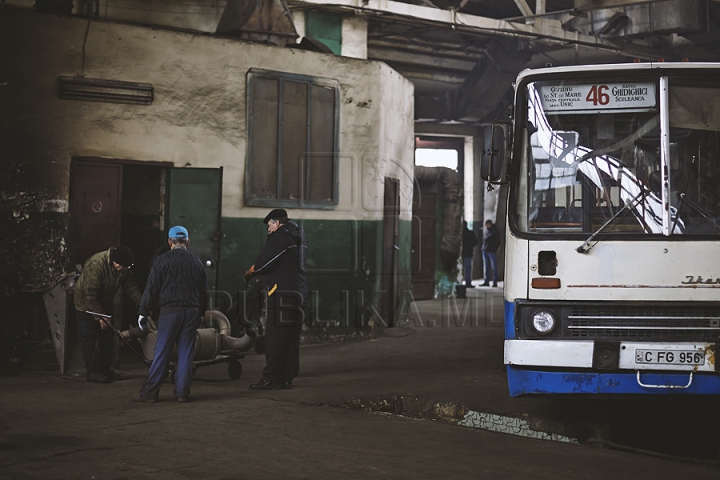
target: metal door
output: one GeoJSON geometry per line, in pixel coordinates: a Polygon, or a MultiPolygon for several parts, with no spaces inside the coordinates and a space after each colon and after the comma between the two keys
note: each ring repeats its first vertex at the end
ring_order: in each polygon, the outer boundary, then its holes
{"type": "Polygon", "coordinates": [[[70,247],[69,251],[70,265],[82,264],[94,254],[120,243],[122,175],[122,164],[97,161],[74,160],[72,164],[70,196],[70,247]]]}
{"type": "Polygon", "coordinates": [[[212,290],[217,288],[219,271],[218,266],[220,247],[220,227],[222,183],[222,168],[217,169],[195,168],[185,168],[181,169],[171,169],[169,177],[168,212],[169,226],[182,225],[189,230],[190,244],[189,250],[199,257],[206,266],[208,277],[208,287],[212,290]]]}
{"type": "Polygon", "coordinates": [[[398,294],[398,270],[400,197],[399,180],[394,178],[385,177],[384,202],[382,260],[382,279],[381,286],[383,293],[381,299],[381,315],[389,327],[393,327],[398,294]]]}
{"type": "Polygon", "coordinates": [[[424,299],[433,299],[435,294],[435,281],[437,246],[437,193],[432,190],[432,186],[416,184],[413,200],[412,247],[411,257],[413,298],[417,300],[424,299]]]}

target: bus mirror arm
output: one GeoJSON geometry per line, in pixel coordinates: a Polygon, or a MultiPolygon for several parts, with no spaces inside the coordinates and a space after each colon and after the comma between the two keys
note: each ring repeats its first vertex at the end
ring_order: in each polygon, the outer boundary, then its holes
{"type": "Polygon", "coordinates": [[[576,248],[577,253],[586,254],[600,241],[595,241],[592,245],[590,244],[600,232],[604,230],[604,229],[624,212],[634,207],[643,200],[650,191],[641,190],[641,192],[619,210],[607,221],[592,234],[583,244],[576,248]]]}

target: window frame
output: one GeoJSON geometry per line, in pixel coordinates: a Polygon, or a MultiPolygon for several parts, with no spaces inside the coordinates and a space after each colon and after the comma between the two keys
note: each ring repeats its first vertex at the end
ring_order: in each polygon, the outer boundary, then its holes
{"type": "MultiPolygon", "coordinates": [[[[253,206],[324,209],[333,209],[337,207],[339,195],[339,156],[338,152],[340,125],[340,85],[338,80],[269,70],[252,68],[248,71],[246,99],[247,131],[245,173],[245,189],[244,196],[246,205],[253,206]],[[318,86],[332,89],[334,97],[332,147],[332,152],[316,152],[320,155],[332,155],[333,174],[332,183],[332,199],[328,201],[307,200],[304,198],[294,199],[282,199],[282,142],[283,126],[282,122],[283,106],[282,97],[284,80],[308,85],[306,128],[306,148],[309,148],[312,129],[312,86],[318,86]],[[254,87],[253,83],[254,78],[278,81],[278,92],[277,153],[276,157],[277,167],[277,193],[275,198],[261,198],[251,196],[253,171],[253,146],[254,130],[253,111],[254,87]]],[[[305,180],[303,187],[303,197],[310,191],[311,169],[311,162],[306,161],[305,170],[305,180]]],[[[305,158],[314,153],[306,151],[305,158]]]]}

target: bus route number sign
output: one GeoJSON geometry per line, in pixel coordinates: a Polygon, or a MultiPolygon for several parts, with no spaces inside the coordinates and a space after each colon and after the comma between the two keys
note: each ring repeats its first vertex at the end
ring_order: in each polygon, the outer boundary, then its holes
{"type": "Polygon", "coordinates": [[[553,84],[541,85],[540,92],[543,108],[546,112],[571,113],[592,113],[607,110],[636,111],[656,107],[655,83],[607,83],[605,84],[585,84],[581,85],[553,84]]]}
{"type": "Polygon", "coordinates": [[[679,365],[705,365],[705,354],[703,351],[679,350],[641,350],[639,349],[635,351],[635,362],[638,364],[656,364],[679,365]]]}

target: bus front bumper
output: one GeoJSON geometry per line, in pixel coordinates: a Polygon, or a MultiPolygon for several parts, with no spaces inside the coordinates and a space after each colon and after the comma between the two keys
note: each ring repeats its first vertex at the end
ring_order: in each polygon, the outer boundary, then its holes
{"type": "Polygon", "coordinates": [[[583,393],[608,394],[720,394],[720,380],[715,359],[716,344],[711,343],[609,342],[551,340],[505,340],[505,361],[511,397],[526,394],[579,394],[583,393]]]}

